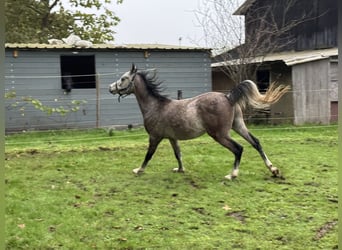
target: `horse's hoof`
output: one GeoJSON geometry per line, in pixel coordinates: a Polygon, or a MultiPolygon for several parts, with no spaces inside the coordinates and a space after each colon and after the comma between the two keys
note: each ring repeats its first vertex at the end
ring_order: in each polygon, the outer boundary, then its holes
{"type": "Polygon", "coordinates": [[[133,173],[138,175],[139,174],[143,172],[144,170],[140,168],[135,168],[137,169],[133,169],[133,173]]]}
{"type": "Polygon", "coordinates": [[[178,173],[184,173],[185,171],[184,167],[183,169],[175,168],[174,167],[173,172],[178,173]]]}
{"type": "Polygon", "coordinates": [[[238,176],[236,176],[229,174],[230,175],[226,175],[224,178],[228,180],[232,180],[236,178],[238,176]]]}
{"type": "Polygon", "coordinates": [[[270,169],[271,173],[272,171],[273,177],[279,177],[280,176],[280,172],[279,169],[278,169],[275,167],[271,167],[270,169]]]}

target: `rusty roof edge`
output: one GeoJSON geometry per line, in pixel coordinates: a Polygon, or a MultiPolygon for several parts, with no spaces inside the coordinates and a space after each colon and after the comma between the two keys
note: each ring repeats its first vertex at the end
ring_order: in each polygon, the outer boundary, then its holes
{"type": "Polygon", "coordinates": [[[256,0],[246,0],[234,13],[233,11],[233,15],[245,15],[247,11],[253,4],[256,0]]]}
{"type": "Polygon", "coordinates": [[[118,45],[114,44],[95,44],[89,47],[79,47],[73,46],[66,44],[49,44],[27,43],[5,43],[5,48],[10,49],[49,49],[53,50],[54,49],[65,49],[88,50],[128,50],[132,49],[137,50],[145,50],[149,49],[164,50],[189,50],[200,51],[198,50],[206,51],[210,51],[210,48],[201,47],[181,46],[161,44],[122,44],[118,45]]]}

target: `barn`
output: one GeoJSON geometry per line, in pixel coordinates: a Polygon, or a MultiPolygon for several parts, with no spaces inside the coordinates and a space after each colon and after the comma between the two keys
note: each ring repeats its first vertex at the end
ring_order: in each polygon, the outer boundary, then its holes
{"type": "MultiPolygon", "coordinates": [[[[279,102],[271,106],[269,113],[264,113],[265,116],[255,115],[253,120],[264,119],[268,122],[274,124],[285,123],[298,125],[307,123],[326,124],[337,122],[338,118],[337,106],[338,106],[338,48],[331,48],[329,49],[298,51],[289,51],[276,53],[254,58],[253,60],[256,64],[261,63],[257,72],[256,80],[259,85],[267,85],[271,82],[277,82],[291,87],[291,91],[285,94],[279,102]]],[[[213,77],[213,90],[226,92],[234,85],[220,69],[225,62],[212,63],[213,77]]]]}
{"type": "Polygon", "coordinates": [[[53,129],[72,128],[86,128],[103,127],[120,125],[126,127],[142,123],[142,117],[134,96],[129,96],[119,101],[108,92],[108,85],[118,79],[122,74],[130,69],[132,63],[136,64],[139,69],[156,69],[159,78],[163,83],[167,95],[172,98],[184,98],[194,96],[211,90],[211,67],[210,50],[205,48],[162,45],[154,44],[120,45],[102,44],[94,45],[88,48],[79,48],[65,44],[54,45],[46,44],[5,44],[5,97],[6,131],[53,129]]]}
{"type": "MultiPolygon", "coordinates": [[[[274,51],[249,58],[248,63],[256,69],[252,79],[256,81],[261,90],[273,82],[277,82],[291,86],[291,92],[287,93],[279,102],[271,107],[270,112],[265,114],[266,121],[274,124],[287,122],[298,125],[308,123],[327,124],[338,121],[338,64],[337,33],[337,1],[333,0],[320,1],[316,0],[283,0],[279,1],[269,0],[246,0],[233,14],[245,16],[245,32],[246,40],[253,41],[259,16],[263,16],[265,8],[270,11],[270,21],[264,23],[277,24],[281,28],[281,22],[298,22],[298,24],[287,31],[286,37],[292,41],[284,44],[284,34],[273,41],[274,46],[279,48],[274,51]],[[306,20],[301,20],[303,13],[311,14],[306,20]],[[288,7],[292,4],[292,8],[288,7]]],[[[241,61],[238,57],[228,60],[222,60],[226,54],[233,53],[234,49],[214,58],[212,65],[213,89],[219,91],[227,91],[235,85],[231,78],[224,70],[225,65],[235,64],[240,65],[241,61]]]]}

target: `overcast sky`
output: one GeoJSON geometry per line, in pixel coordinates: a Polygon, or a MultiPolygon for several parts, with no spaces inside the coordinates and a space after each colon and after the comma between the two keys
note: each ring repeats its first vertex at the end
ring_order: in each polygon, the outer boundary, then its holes
{"type": "Polygon", "coordinates": [[[122,4],[115,7],[115,13],[120,17],[121,21],[114,29],[117,33],[115,36],[115,44],[152,43],[191,46],[205,46],[203,43],[203,35],[202,28],[198,26],[194,12],[198,7],[200,0],[124,0],[122,4]]]}
{"type": "MultiPolygon", "coordinates": [[[[123,0],[123,4],[116,4],[114,0],[111,7],[107,5],[121,20],[118,25],[113,28],[116,33],[114,44],[135,44],[139,43],[160,44],[191,46],[199,46],[206,47],[203,29],[197,21],[195,12],[201,10],[201,3],[210,4],[208,0],[123,0]]],[[[234,5],[240,6],[245,0],[225,0],[228,1],[234,1],[234,5]]],[[[68,9],[69,0],[61,0],[68,9]]]]}

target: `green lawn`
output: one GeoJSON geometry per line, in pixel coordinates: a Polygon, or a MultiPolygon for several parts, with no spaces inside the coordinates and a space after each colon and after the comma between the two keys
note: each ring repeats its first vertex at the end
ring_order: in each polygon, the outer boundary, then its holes
{"type": "Polygon", "coordinates": [[[224,180],[224,176],[231,170],[234,156],[207,136],[180,143],[186,174],[178,174],[171,171],[177,164],[168,141],[162,142],[144,174],[135,177],[131,169],[140,166],[146,152],[148,137],[143,129],[128,131],[115,131],[110,134],[104,130],[31,132],[6,136],[6,239],[7,249],[290,249],[337,249],[337,126],[325,127],[254,127],[250,130],[261,142],[270,159],[282,172],[284,178],[272,178],[256,151],[237,135],[232,136],[245,147],[238,178],[232,181],[224,180]]]}

